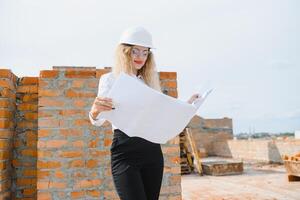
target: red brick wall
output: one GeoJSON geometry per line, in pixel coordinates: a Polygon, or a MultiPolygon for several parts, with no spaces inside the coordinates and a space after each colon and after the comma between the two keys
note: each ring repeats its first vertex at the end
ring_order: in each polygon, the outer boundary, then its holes
{"type": "MultiPolygon", "coordinates": [[[[41,71],[39,83],[39,101],[38,140],[37,183],[38,199],[103,199],[118,199],[113,185],[110,168],[110,153],[109,148],[112,141],[112,132],[111,125],[107,123],[100,127],[96,127],[91,125],[88,118],[88,112],[97,93],[98,82],[101,75],[108,72],[110,69],[80,68],[54,67],[54,70],[49,70],[41,71]]],[[[161,199],[181,199],[181,185],[179,155],[179,138],[177,137],[163,147],[165,161],[164,176],[161,193],[161,199]]],[[[176,73],[161,72],[160,76],[163,88],[167,94],[177,97],[176,80],[176,73]]]]}
{"type": "Polygon", "coordinates": [[[15,129],[14,146],[14,156],[13,163],[14,171],[12,192],[13,190],[13,199],[36,199],[36,181],[37,147],[38,110],[38,77],[24,77],[18,79],[17,88],[17,96],[16,101],[17,109],[15,117],[16,121],[17,121],[15,129]]]}
{"type": "MultiPolygon", "coordinates": [[[[101,127],[92,126],[88,118],[88,112],[97,93],[99,77],[103,74],[109,72],[111,68],[99,69],[92,67],[53,67],[53,70],[45,70],[40,72],[40,77],[28,77],[18,78],[9,70],[0,70],[0,163],[1,182],[0,193],[0,199],[83,199],[118,199],[112,180],[110,168],[110,153],[109,148],[112,141],[112,133],[111,124],[107,122],[101,127]]],[[[162,146],[165,161],[164,174],[160,199],[181,199],[181,184],[179,154],[179,136],[162,146]]],[[[163,93],[177,98],[177,76],[175,72],[159,72],[163,93]]]]}
{"type": "Polygon", "coordinates": [[[12,177],[11,179],[13,173],[11,165],[12,165],[13,137],[15,133],[14,131],[15,123],[15,119],[14,119],[16,108],[15,104],[16,98],[16,85],[17,77],[9,70],[5,69],[1,69],[0,72],[0,174],[1,172],[0,181],[0,199],[11,199],[11,195],[12,177]]]}

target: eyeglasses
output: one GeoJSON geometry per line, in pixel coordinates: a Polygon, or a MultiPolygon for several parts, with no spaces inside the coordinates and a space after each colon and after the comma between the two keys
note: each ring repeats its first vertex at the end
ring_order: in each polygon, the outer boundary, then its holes
{"type": "Polygon", "coordinates": [[[140,55],[142,57],[147,57],[150,53],[150,51],[148,50],[141,51],[135,48],[133,48],[132,51],[131,51],[134,56],[136,56],[140,55]]]}

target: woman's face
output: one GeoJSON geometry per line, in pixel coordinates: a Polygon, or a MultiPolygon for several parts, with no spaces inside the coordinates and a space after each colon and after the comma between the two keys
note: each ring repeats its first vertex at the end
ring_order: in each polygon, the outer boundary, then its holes
{"type": "Polygon", "coordinates": [[[135,45],[134,45],[131,51],[131,60],[132,64],[136,70],[137,70],[141,69],[144,65],[147,59],[149,52],[149,48],[141,46],[135,45]]]}

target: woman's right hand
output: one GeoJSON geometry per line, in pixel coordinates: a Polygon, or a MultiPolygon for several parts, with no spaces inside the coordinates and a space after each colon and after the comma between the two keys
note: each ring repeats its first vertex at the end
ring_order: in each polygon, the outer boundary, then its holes
{"type": "Polygon", "coordinates": [[[96,97],[93,104],[90,113],[91,111],[92,117],[93,119],[97,119],[96,118],[100,112],[112,110],[113,109],[113,105],[112,100],[111,98],[103,97],[96,97]]]}

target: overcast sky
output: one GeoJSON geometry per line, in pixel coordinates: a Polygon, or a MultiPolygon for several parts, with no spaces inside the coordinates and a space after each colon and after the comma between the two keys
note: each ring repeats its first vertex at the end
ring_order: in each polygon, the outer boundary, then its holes
{"type": "Polygon", "coordinates": [[[178,75],[178,84],[179,98],[184,100],[189,98],[202,84],[208,83],[215,88],[199,110],[198,114],[205,118],[219,118],[228,117],[233,119],[234,133],[254,131],[279,132],[300,130],[300,0],[191,0],[187,1],[172,0],[168,1],[158,0],[144,1],[128,0],[124,1],[78,0],[0,0],[0,68],[9,68],[18,76],[38,76],[40,70],[50,69],[54,66],[94,66],[98,68],[105,66],[112,66],[115,47],[123,30],[129,26],[140,25],[151,31],[156,48],[154,52],[159,71],[175,71],[178,75]]]}

